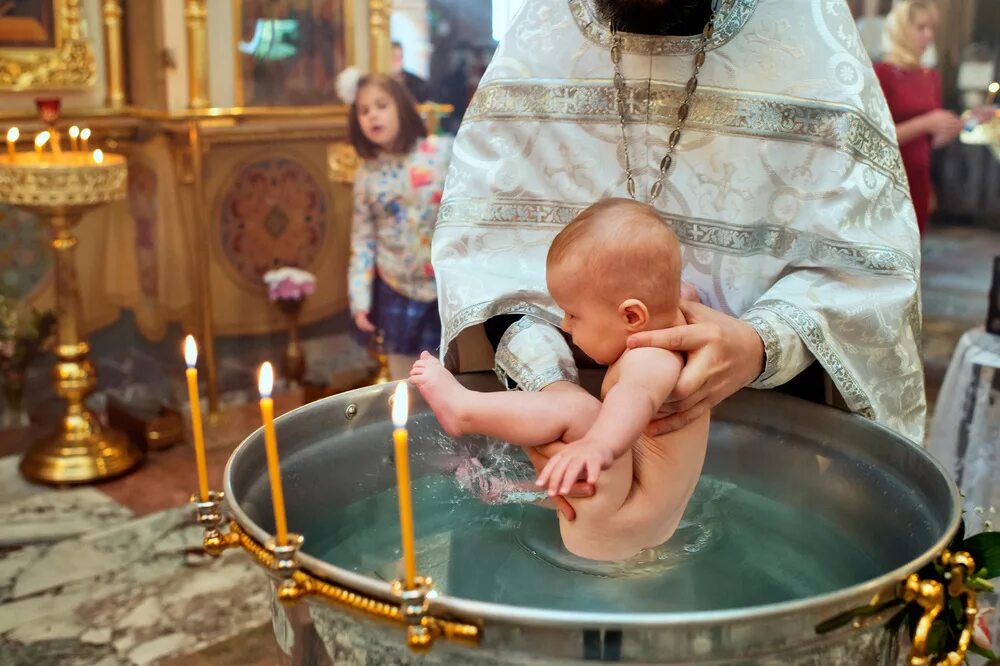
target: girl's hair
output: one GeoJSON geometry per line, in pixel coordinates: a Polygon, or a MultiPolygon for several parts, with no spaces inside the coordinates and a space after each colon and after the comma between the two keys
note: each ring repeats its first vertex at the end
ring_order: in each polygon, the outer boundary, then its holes
{"type": "Polygon", "coordinates": [[[886,19],[883,35],[883,46],[885,53],[885,60],[893,64],[905,67],[912,67],[920,65],[922,54],[912,42],[910,28],[917,18],[919,12],[927,12],[932,22],[936,25],[939,19],[939,10],[933,0],[901,0],[895,4],[886,19]]]}
{"type": "MultiPolygon", "coordinates": [[[[413,150],[418,140],[427,136],[427,131],[423,121],[416,109],[416,101],[403,85],[395,79],[385,74],[369,74],[359,80],[357,88],[358,95],[367,86],[378,86],[392,98],[396,105],[399,118],[399,132],[394,143],[387,151],[393,154],[405,154],[413,150]]],[[[356,98],[351,106],[349,116],[349,139],[359,156],[364,159],[376,158],[383,149],[363,135],[360,125],[356,98]]]]}

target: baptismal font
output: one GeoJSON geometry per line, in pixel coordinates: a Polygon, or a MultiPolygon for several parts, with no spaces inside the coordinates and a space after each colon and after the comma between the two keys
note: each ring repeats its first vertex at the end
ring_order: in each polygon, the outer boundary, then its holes
{"type": "Polygon", "coordinates": [[[103,427],[83,402],[97,384],[96,370],[88,357],[89,347],[80,331],[80,296],[74,258],[77,239],[72,232],[84,214],[93,209],[124,198],[126,191],[127,165],[123,155],[88,150],[90,129],[70,128],[68,147],[60,144],[60,134],[54,126],[58,115],[58,100],[38,100],[42,118],[51,127],[35,136],[33,150],[18,150],[19,131],[12,127],[7,133],[7,150],[0,158],[0,202],[26,209],[37,215],[50,228],[55,270],[55,306],[57,321],[55,353],[57,358],[52,375],[55,390],[68,403],[55,433],[33,443],[21,461],[21,474],[33,481],[51,484],[73,484],[99,481],[123,474],[142,462],[142,451],[121,432],[103,427]]]}

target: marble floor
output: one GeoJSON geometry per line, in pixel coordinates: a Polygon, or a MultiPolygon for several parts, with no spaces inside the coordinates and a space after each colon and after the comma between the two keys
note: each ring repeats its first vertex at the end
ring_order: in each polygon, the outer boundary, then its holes
{"type": "MultiPolygon", "coordinates": [[[[18,457],[34,434],[31,430],[0,432],[0,664],[11,666],[50,664],[77,666],[127,666],[149,664],[200,666],[253,666],[276,663],[279,655],[271,634],[268,592],[263,573],[240,552],[230,552],[215,560],[200,552],[201,531],[192,524],[186,502],[195,482],[190,447],[182,446],[151,453],[148,462],[134,474],[100,486],[58,490],[29,484],[17,472],[18,457]]],[[[967,329],[982,325],[987,310],[987,294],[993,256],[1000,255],[1000,234],[974,229],[954,228],[938,231],[926,239],[923,258],[924,346],[929,397],[935,398],[956,341],[967,329]]],[[[211,486],[220,487],[222,468],[236,444],[258,424],[255,404],[231,405],[207,433],[211,486]]],[[[301,404],[302,395],[293,391],[277,398],[279,413],[301,404]]]]}

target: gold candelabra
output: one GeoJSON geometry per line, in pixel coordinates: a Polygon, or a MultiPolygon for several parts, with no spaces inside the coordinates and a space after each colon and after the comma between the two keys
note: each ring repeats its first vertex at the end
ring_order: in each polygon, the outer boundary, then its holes
{"type": "Polygon", "coordinates": [[[8,153],[0,157],[0,202],[30,210],[44,220],[51,230],[55,275],[55,306],[57,317],[56,363],[53,369],[53,380],[57,393],[68,403],[57,433],[33,443],[21,462],[21,473],[30,480],[50,484],[72,484],[99,481],[122,474],[142,462],[142,452],[121,432],[102,428],[95,415],[85,407],[84,400],[97,384],[96,370],[88,358],[89,347],[80,332],[80,297],[73,253],[77,242],[72,230],[86,211],[124,198],[127,172],[126,160],[120,155],[74,151],[44,152],[45,140],[36,140],[34,153],[14,151],[8,134],[8,153]]]}

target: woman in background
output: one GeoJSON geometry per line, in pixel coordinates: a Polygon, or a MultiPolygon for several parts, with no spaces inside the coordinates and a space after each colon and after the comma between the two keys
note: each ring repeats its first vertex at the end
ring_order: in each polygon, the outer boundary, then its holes
{"type": "Polygon", "coordinates": [[[922,56],[928,47],[933,44],[939,13],[932,0],[903,0],[896,4],[886,20],[884,37],[886,45],[885,60],[874,66],[894,121],[899,145],[921,234],[925,231],[931,209],[932,193],[930,163],[931,151],[951,143],[961,131],[962,122],[958,115],[942,108],[941,82],[937,70],[921,66],[922,56]]]}

